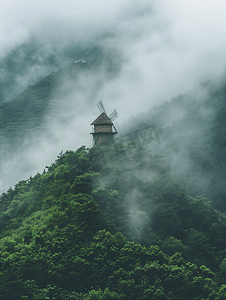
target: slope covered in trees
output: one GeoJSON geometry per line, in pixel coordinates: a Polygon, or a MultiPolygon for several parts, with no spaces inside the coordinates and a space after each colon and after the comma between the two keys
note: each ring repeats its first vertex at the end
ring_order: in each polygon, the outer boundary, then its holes
{"type": "MultiPolygon", "coordinates": [[[[70,113],[74,108],[74,117],[76,116],[77,106],[81,104],[81,98],[86,97],[88,92],[88,103],[94,101],[93,97],[104,80],[114,77],[118,72],[120,68],[120,61],[118,57],[116,58],[113,50],[103,49],[97,47],[83,52],[80,48],[68,49],[65,60],[51,52],[41,62],[41,58],[38,54],[41,48],[28,44],[11,53],[2,61],[0,61],[0,70],[4,70],[5,75],[0,80],[0,149],[1,157],[4,158],[24,150],[27,146],[26,141],[33,138],[37,139],[44,136],[48,136],[51,124],[58,125],[63,122],[67,127],[70,113]],[[88,61],[74,60],[82,57],[83,54],[88,61]],[[35,78],[26,74],[32,71],[35,75],[35,78]],[[25,60],[30,54],[33,59],[25,60]],[[31,68],[34,63],[36,67],[35,71],[31,68]],[[21,82],[18,90],[17,81],[21,82]],[[38,76],[40,70],[43,76],[38,76]],[[62,122],[64,114],[67,116],[62,122]],[[12,99],[8,98],[13,93],[12,99]],[[12,68],[15,63],[16,68],[12,68]],[[90,95],[93,95],[90,101],[90,95]]],[[[86,109],[88,112],[88,104],[86,109]]]]}
{"type": "Polygon", "coordinates": [[[169,102],[165,102],[161,105],[152,108],[148,111],[136,116],[131,117],[122,126],[118,128],[119,132],[126,133],[153,124],[157,127],[162,142],[160,146],[154,143],[146,146],[157,154],[164,154],[171,167],[173,173],[186,187],[186,191],[191,197],[200,194],[208,198],[213,206],[225,212],[226,208],[225,187],[225,183],[226,177],[225,173],[226,165],[226,128],[225,124],[226,104],[226,79],[222,75],[221,81],[201,83],[199,87],[192,92],[182,95],[178,95],[169,102]]]}
{"type": "Polygon", "coordinates": [[[175,181],[163,156],[154,155],[131,144],[124,146],[116,143],[113,147],[95,147],[91,149],[81,148],[75,152],[69,151],[60,154],[55,162],[42,173],[21,182],[1,195],[0,228],[0,268],[0,299],[156,299],[225,299],[226,258],[225,245],[226,219],[225,214],[213,209],[205,198],[189,198],[183,188],[175,181]]]}
{"type": "Polygon", "coordinates": [[[54,123],[54,116],[56,113],[65,109],[65,104],[62,99],[64,99],[72,94],[76,88],[79,89],[78,76],[86,76],[91,72],[95,72],[95,66],[92,66],[86,63],[82,63],[76,64],[72,63],[63,69],[56,72],[53,72],[33,85],[29,85],[27,89],[19,95],[10,101],[2,103],[0,106],[0,135],[1,139],[0,146],[1,155],[3,156],[11,153],[13,154],[21,146],[25,140],[35,135],[37,138],[46,132],[46,120],[52,117],[54,123]],[[62,82],[67,82],[67,84],[61,89],[62,82]]]}
{"type": "MultiPolygon", "coordinates": [[[[186,191],[189,195],[195,197],[198,193],[208,198],[213,206],[223,212],[226,210],[225,185],[226,152],[225,127],[226,100],[225,78],[221,77],[221,81],[201,83],[200,87],[195,91],[176,97],[137,116],[133,116],[117,128],[119,133],[127,133],[155,123],[162,142],[159,147],[153,143],[146,147],[156,154],[164,154],[171,167],[173,173],[186,187],[186,191]]],[[[46,77],[31,85],[22,93],[10,101],[0,104],[0,165],[7,157],[10,161],[14,159],[14,155],[24,151],[38,140],[48,140],[52,138],[53,134],[61,130],[66,132],[68,124],[77,118],[80,110],[84,109],[88,113],[90,107],[95,105],[97,101],[95,97],[102,86],[119,73],[122,58],[118,59],[113,51],[101,51],[97,49],[90,52],[87,56],[92,63],[72,63],[63,68],[51,73],[46,77]],[[81,97],[85,94],[87,104],[83,109],[81,97]],[[87,82],[90,84],[87,93],[87,82]],[[88,78],[93,78],[89,82],[88,78]]],[[[2,68],[8,65],[13,56],[13,52],[6,61],[2,62],[2,68]]],[[[71,51],[69,56],[71,60],[75,52],[71,51]]],[[[55,70],[54,63],[49,65],[55,70]]],[[[12,87],[8,86],[7,91],[12,87]]],[[[54,62],[58,57],[54,57],[54,62]]]]}

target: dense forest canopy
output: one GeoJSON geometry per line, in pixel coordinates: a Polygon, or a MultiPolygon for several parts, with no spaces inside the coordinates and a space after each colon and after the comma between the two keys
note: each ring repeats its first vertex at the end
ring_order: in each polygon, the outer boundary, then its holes
{"type": "MultiPolygon", "coordinates": [[[[225,82],[223,77],[221,83],[207,82],[199,87],[197,92],[181,95],[146,112],[132,117],[118,127],[120,133],[126,133],[155,123],[161,139],[161,146],[153,142],[143,148],[134,143],[126,144],[116,143],[109,147],[80,148],[76,151],[61,151],[56,161],[40,173],[20,181],[1,196],[0,220],[1,248],[0,299],[160,299],[164,300],[179,299],[226,299],[226,254],[225,177],[225,82]]],[[[17,153],[24,153],[29,141],[47,138],[51,140],[51,132],[47,130],[46,120],[50,119],[53,124],[65,121],[75,90],[80,93],[85,92],[80,84],[80,76],[92,76],[100,71],[100,65],[85,63],[76,64],[72,63],[35,83],[13,100],[0,105],[1,164],[15,158],[17,153]],[[64,112],[59,119],[59,111],[64,112]]],[[[117,71],[117,64],[115,70],[108,73],[109,78],[113,79],[117,71]]],[[[95,83],[92,90],[96,91],[95,83]]]]}
{"type": "Polygon", "coordinates": [[[226,83],[225,76],[221,76],[221,80],[213,82],[209,80],[204,83],[203,82],[192,92],[175,97],[159,106],[154,107],[146,112],[131,117],[119,127],[119,132],[130,132],[154,123],[157,127],[161,140],[161,146],[153,142],[149,145],[144,145],[152,152],[158,154],[163,154],[170,165],[172,172],[186,188],[186,192],[191,196],[202,195],[209,199],[214,207],[224,212],[226,208],[225,188],[226,150],[226,128],[225,124],[226,102],[226,83]]]}
{"type": "Polygon", "coordinates": [[[0,227],[1,241],[0,264],[1,268],[0,281],[0,299],[140,299],[224,299],[226,295],[225,277],[226,277],[225,249],[226,215],[211,207],[207,199],[200,197],[192,198],[187,195],[184,188],[176,182],[163,156],[155,155],[133,144],[115,144],[110,147],[96,147],[89,149],[82,147],[75,151],[60,153],[56,161],[41,173],[20,182],[1,196],[0,227]]]}
{"type": "MultiPolygon", "coordinates": [[[[0,181],[0,191],[6,191],[10,185],[14,185],[19,180],[36,173],[40,166],[45,163],[45,155],[36,162],[32,157],[38,156],[48,148],[50,153],[62,149],[75,149],[70,141],[83,139],[87,142],[88,138],[89,124],[94,118],[89,109],[95,106],[96,95],[105,82],[110,82],[115,80],[120,72],[121,60],[117,61],[114,51],[103,51],[97,49],[92,52],[92,63],[71,63],[63,68],[51,73],[34,84],[29,86],[25,91],[10,101],[0,104],[0,170],[6,174],[0,181]],[[24,168],[24,156],[30,157],[30,162],[25,161],[28,167],[24,168]],[[90,84],[87,96],[87,84],[90,84]],[[77,130],[78,126],[82,128],[81,132],[77,130]],[[62,139],[66,134],[67,140],[62,139]],[[84,93],[88,99],[83,98],[84,93]]],[[[226,149],[225,134],[225,113],[226,109],[225,100],[225,78],[223,75],[220,80],[213,82],[209,80],[201,84],[193,91],[173,98],[140,114],[132,116],[117,126],[119,135],[131,132],[155,124],[161,140],[161,146],[153,141],[150,145],[143,145],[154,154],[163,155],[171,167],[172,172],[186,188],[186,192],[191,196],[202,195],[210,200],[213,207],[225,212],[226,207],[225,188],[226,149]]]]}
{"type": "Polygon", "coordinates": [[[29,1],[2,0],[0,14],[1,29],[0,68],[0,285],[0,300],[64,300],[68,299],[87,300],[119,299],[124,300],[226,300],[226,294],[226,172],[226,97],[225,56],[226,34],[225,1],[183,1],[177,0],[141,1],[137,0],[117,1],[69,0],[59,1],[49,0],[29,1]],[[98,115],[96,104],[101,98],[104,102],[108,113],[116,108],[119,115],[115,125],[119,134],[127,134],[148,127],[156,128],[162,142],[140,145],[133,142],[126,145],[116,142],[110,147],[93,147],[90,124],[98,115]]]}

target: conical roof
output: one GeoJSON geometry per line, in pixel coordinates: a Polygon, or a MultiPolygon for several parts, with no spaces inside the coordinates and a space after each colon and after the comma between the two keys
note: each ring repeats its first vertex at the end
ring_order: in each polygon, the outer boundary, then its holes
{"type": "Polygon", "coordinates": [[[113,124],[111,120],[106,114],[107,113],[102,112],[104,113],[102,113],[90,124],[92,125],[96,125],[113,124]]]}

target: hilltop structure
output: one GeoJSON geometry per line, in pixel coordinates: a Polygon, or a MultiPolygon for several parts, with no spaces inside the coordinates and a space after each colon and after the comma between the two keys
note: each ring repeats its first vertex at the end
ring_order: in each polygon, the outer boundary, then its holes
{"type": "Polygon", "coordinates": [[[112,121],[111,120],[104,111],[90,124],[94,126],[94,129],[92,133],[91,134],[93,135],[94,145],[108,145],[114,142],[114,135],[118,134],[117,133],[117,131],[112,131],[112,126],[115,128],[112,121]]]}

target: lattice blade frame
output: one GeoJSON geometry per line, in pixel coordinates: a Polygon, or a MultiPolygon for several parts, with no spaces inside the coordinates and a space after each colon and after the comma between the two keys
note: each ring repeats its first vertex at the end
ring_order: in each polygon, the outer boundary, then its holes
{"type": "Polygon", "coordinates": [[[100,100],[97,104],[97,106],[100,112],[103,113],[103,111],[106,115],[106,111],[103,104],[102,100],[100,100]]]}
{"type": "Polygon", "coordinates": [[[117,141],[124,143],[127,143],[131,141],[137,141],[138,145],[143,145],[146,143],[151,143],[152,140],[157,142],[159,146],[160,143],[161,145],[161,141],[156,128],[154,124],[153,124],[149,126],[138,130],[128,134],[120,136],[121,137],[116,138],[116,142],[117,141]],[[154,132],[154,137],[153,135],[154,132]]]}
{"type": "Polygon", "coordinates": [[[118,116],[118,114],[115,108],[114,110],[109,116],[109,118],[112,120],[110,121],[114,121],[118,116]]]}

